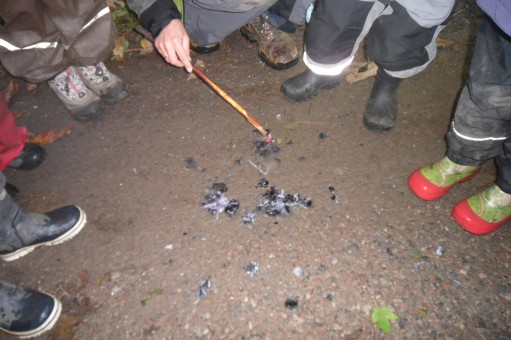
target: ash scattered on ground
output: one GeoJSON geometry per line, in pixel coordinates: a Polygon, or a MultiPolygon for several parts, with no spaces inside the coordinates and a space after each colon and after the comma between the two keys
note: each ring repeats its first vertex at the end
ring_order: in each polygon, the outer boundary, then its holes
{"type": "Polygon", "coordinates": [[[200,299],[204,298],[209,292],[209,291],[211,287],[211,281],[208,279],[201,279],[199,283],[199,287],[197,291],[197,297],[200,299]]]}
{"type": "Polygon", "coordinates": [[[245,270],[248,275],[252,278],[256,277],[259,270],[259,264],[256,262],[251,262],[243,268],[245,269],[245,270]]]}
{"type": "Polygon", "coordinates": [[[253,144],[256,155],[263,157],[265,157],[278,153],[281,149],[276,145],[275,141],[268,142],[265,140],[254,139],[253,144]]]}
{"type": "MultiPolygon", "coordinates": [[[[287,193],[283,190],[280,190],[273,186],[268,189],[269,183],[268,179],[262,178],[257,185],[258,188],[267,188],[266,192],[258,196],[259,202],[254,211],[249,212],[243,217],[242,221],[244,225],[250,225],[254,224],[259,214],[265,214],[272,217],[283,215],[288,215],[292,213],[292,207],[297,207],[308,208],[312,206],[312,199],[308,197],[303,197],[298,193],[287,193]]],[[[214,183],[209,192],[203,198],[207,201],[202,204],[202,208],[206,209],[213,215],[217,215],[224,213],[232,217],[239,211],[240,203],[237,199],[228,199],[225,194],[228,189],[226,183],[214,183]]]]}
{"type": "Polygon", "coordinates": [[[257,188],[258,187],[267,188],[269,184],[269,181],[267,179],[263,178],[258,182],[257,188]]]}
{"type": "Polygon", "coordinates": [[[303,198],[300,194],[296,193],[285,193],[284,190],[279,190],[273,186],[258,198],[261,200],[257,206],[256,211],[260,211],[270,216],[285,215],[290,214],[292,206],[296,206],[304,208],[308,208],[312,206],[312,199],[307,197],[308,198],[303,198]]]}
{"type": "Polygon", "coordinates": [[[246,225],[251,225],[255,223],[257,215],[255,212],[248,212],[243,218],[243,224],[246,225]]]}
{"type": "Polygon", "coordinates": [[[208,194],[204,195],[205,203],[202,203],[202,208],[207,209],[210,213],[214,215],[218,215],[224,213],[231,217],[235,215],[238,212],[240,204],[237,199],[228,199],[225,195],[228,189],[226,183],[214,183],[208,194]]]}
{"type": "Polygon", "coordinates": [[[284,304],[286,308],[290,309],[294,309],[298,308],[298,299],[296,298],[288,298],[287,300],[286,298],[285,304],[284,304]]]}
{"type": "Polygon", "coordinates": [[[335,189],[332,185],[331,187],[330,185],[329,190],[331,194],[330,199],[336,203],[340,202],[339,201],[338,197],[335,192],[335,189]]]}
{"type": "MultiPolygon", "coordinates": [[[[312,199],[308,197],[304,198],[298,193],[285,193],[284,190],[280,190],[273,186],[271,186],[266,192],[258,196],[259,202],[256,207],[255,211],[247,213],[242,220],[245,225],[254,224],[257,216],[259,213],[263,213],[269,216],[289,215],[292,211],[292,207],[296,206],[304,208],[308,208],[312,206],[312,199]]],[[[269,185],[269,181],[263,177],[258,183],[257,187],[267,188],[269,185]]]]}

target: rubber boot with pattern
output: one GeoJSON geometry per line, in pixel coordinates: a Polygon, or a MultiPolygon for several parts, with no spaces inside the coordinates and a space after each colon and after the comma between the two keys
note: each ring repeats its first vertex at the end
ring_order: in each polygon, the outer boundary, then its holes
{"type": "Polygon", "coordinates": [[[453,209],[451,215],[458,224],[471,233],[478,235],[483,235],[491,233],[501,227],[511,219],[511,195],[504,192],[495,184],[489,188],[458,203],[453,209]]]}
{"type": "Polygon", "coordinates": [[[426,200],[435,200],[440,198],[447,194],[451,189],[456,184],[470,180],[477,175],[481,168],[477,166],[465,166],[459,165],[451,161],[446,156],[439,161],[428,166],[418,169],[411,174],[408,180],[408,184],[413,193],[420,198],[426,200]]]}

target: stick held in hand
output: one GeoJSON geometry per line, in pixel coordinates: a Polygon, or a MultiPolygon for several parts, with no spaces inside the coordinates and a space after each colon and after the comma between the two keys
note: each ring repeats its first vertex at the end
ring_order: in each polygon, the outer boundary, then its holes
{"type": "MultiPolygon", "coordinates": [[[[221,97],[237,110],[242,116],[260,132],[263,136],[267,136],[266,143],[273,141],[273,140],[268,131],[261,126],[248,112],[229,95],[216,84],[206,75],[202,71],[192,64],[192,69],[194,74],[195,74],[209,86],[221,97]]],[[[154,40],[149,32],[141,26],[138,26],[134,29],[148,40],[154,43],[154,40]]]]}

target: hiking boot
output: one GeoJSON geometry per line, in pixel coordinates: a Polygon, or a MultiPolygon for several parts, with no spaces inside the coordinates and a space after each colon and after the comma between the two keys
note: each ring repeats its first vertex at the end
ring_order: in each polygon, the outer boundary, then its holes
{"type": "Polygon", "coordinates": [[[412,173],[408,180],[408,184],[411,190],[415,195],[424,200],[435,200],[440,198],[447,194],[452,187],[456,184],[470,180],[477,175],[481,168],[477,166],[465,166],[459,165],[451,161],[446,156],[439,161],[428,166],[420,168],[412,173]]]}
{"type": "Polygon", "coordinates": [[[27,143],[22,150],[15,159],[10,162],[7,166],[19,170],[31,170],[36,168],[43,162],[45,155],[45,149],[38,144],[31,143],[27,143]]]}
{"type": "Polygon", "coordinates": [[[284,32],[280,31],[269,23],[267,13],[259,16],[240,29],[241,32],[244,37],[251,42],[257,42],[258,44],[259,56],[267,65],[276,70],[282,70],[294,66],[298,61],[298,51],[295,45],[294,41],[290,35],[284,32]]]}
{"type": "Polygon", "coordinates": [[[68,206],[60,208],[44,214],[29,213],[20,208],[7,193],[5,189],[0,192],[0,259],[7,261],[12,261],[18,259],[32,251],[37,247],[45,245],[48,246],[59,244],[68,240],[78,234],[86,223],[86,215],[79,207],[73,206],[68,206]]]}
{"type": "Polygon", "coordinates": [[[68,67],[67,69],[57,75],[52,79],[48,81],[49,85],[71,113],[74,119],[81,121],[86,121],[96,118],[104,109],[103,101],[93,92],[87,88],[73,67],[68,67]]]}
{"type": "Polygon", "coordinates": [[[281,87],[281,91],[288,100],[299,102],[305,101],[318,94],[321,89],[327,89],[339,86],[342,80],[342,76],[328,76],[318,75],[314,73],[309,69],[306,69],[305,71],[283,82],[281,87]]]}
{"type": "Polygon", "coordinates": [[[109,71],[106,67],[103,62],[99,62],[98,64],[84,67],[78,67],[78,72],[82,79],[85,85],[108,104],[112,104],[118,102],[127,96],[126,85],[120,78],[109,71]]]}
{"type": "Polygon", "coordinates": [[[452,210],[451,215],[458,224],[466,230],[473,234],[480,235],[484,235],[493,232],[511,220],[511,195],[504,192],[496,185],[494,185],[484,191],[461,201],[452,210]]]}
{"type": "Polygon", "coordinates": [[[194,42],[195,41],[190,40],[190,49],[195,52],[199,54],[206,54],[211,53],[217,51],[220,47],[220,43],[216,42],[218,43],[209,44],[211,45],[200,46],[194,42]]]}
{"type": "Polygon", "coordinates": [[[392,129],[394,127],[396,120],[398,108],[398,90],[402,79],[392,77],[380,68],[377,70],[377,76],[372,88],[366,107],[363,119],[364,124],[369,130],[384,131],[392,129]]]}
{"type": "Polygon", "coordinates": [[[0,280],[0,330],[12,335],[22,338],[28,338],[37,336],[51,329],[55,324],[59,318],[62,308],[61,303],[53,296],[34,290],[14,285],[0,280]]]}

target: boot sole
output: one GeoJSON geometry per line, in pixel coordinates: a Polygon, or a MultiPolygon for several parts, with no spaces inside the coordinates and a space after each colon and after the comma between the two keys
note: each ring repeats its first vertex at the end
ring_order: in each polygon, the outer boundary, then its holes
{"type": "Polygon", "coordinates": [[[126,88],[122,88],[121,90],[116,93],[111,97],[99,97],[108,105],[112,105],[117,103],[121,101],[125,98],[127,97],[128,93],[126,88]]]}
{"type": "Polygon", "coordinates": [[[456,204],[451,213],[451,215],[455,222],[459,225],[465,230],[475,235],[484,235],[492,233],[503,226],[511,220],[511,216],[508,217],[499,222],[495,223],[491,223],[484,220],[474,213],[470,207],[466,199],[456,204]]]}
{"type": "Polygon", "coordinates": [[[220,43],[215,43],[217,44],[214,44],[206,46],[202,46],[194,45],[190,44],[190,49],[196,53],[201,54],[206,54],[214,52],[220,49],[220,43]]]}
{"type": "Polygon", "coordinates": [[[53,295],[48,294],[53,298],[55,304],[53,309],[50,315],[43,324],[35,329],[29,331],[23,332],[12,332],[5,329],[1,328],[1,330],[9,334],[16,336],[20,338],[30,338],[38,336],[52,329],[58,320],[60,316],[62,309],[62,305],[59,300],[57,300],[53,295]]]}
{"type": "Polygon", "coordinates": [[[318,87],[317,89],[310,94],[307,95],[303,97],[293,97],[286,93],[283,87],[282,85],[281,87],[281,92],[288,101],[296,103],[305,102],[313,98],[319,94],[322,90],[329,90],[334,89],[337,87],[341,86],[342,80],[341,80],[337,83],[333,84],[329,84],[318,87]]]}
{"type": "Polygon", "coordinates": [[[395,126],[395,121],[393,125],[387,126],[382,126],[371,122],[366,120],[363,120],[364,125],[368,130],[376,132],[382,132],[380,133],[386,132],[392,130],[395,126]]]}
{"type": "Polygon", "coordinates": [[[71,114],[74,119],[81,122],[90,121],[97,118],[105,109],[105,107],[102,101],[101,100],[97,102],[96,103],[96,104],[81,111],[71,111],[71,114]]]}
{"type": "Polygon", "coordinates": [[[253,35],[243,27],[240,30],[240,32],[245,39],[251,43],[257,43],[257,40],[254,35],[253,35]]]}
{"type": "Polygon", "coordinates": [[[71,239],[75,236],[82,230],[85,225],[87,220],[85,212],[81,208],[77,207],[80,212],[80,217],[75,225],[64,234],[57,238],[53,240],[24,247],[12,253],[0,255],[0,259],[7,262],[13,261],[18,259],[26,255],[31,252],[38,247],[43,246],[52,246],[60,244],[71,239]]]}

